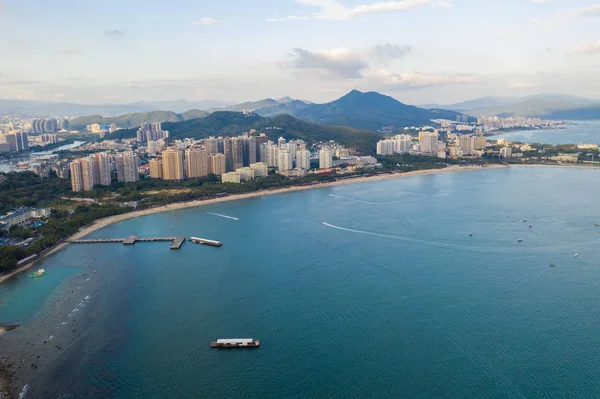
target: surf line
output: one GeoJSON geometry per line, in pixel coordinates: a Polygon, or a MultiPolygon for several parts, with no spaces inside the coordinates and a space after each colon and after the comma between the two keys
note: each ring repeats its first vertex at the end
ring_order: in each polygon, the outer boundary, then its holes
{"type": "Polygon", "coordinates": [[[239,219],[239,218],[231,216],[229,216],[221,214],[209,212],[206,212],[206,213],[211,215],[220,217],[224,218],[238,221],[239,219]]]}

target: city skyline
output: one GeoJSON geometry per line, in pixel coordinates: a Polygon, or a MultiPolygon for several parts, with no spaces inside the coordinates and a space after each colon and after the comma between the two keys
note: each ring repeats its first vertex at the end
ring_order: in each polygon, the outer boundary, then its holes
{"type": "Polygon", "coordinates": [[[0,50],[10,62],[0,63],[0,86],[3,98],[62,101],[81,103],[125,103],[144,100],[218,100],[232,102],[289,96],[319,102],[330,101],[352,89],[380,91],[409,104],[455,102],[488,95],[523,95],[558,92],[600,99],[600,51],[599,36],[600,4],[585,0],[567,1],[516,0],[508,2],[461,0],[405,0],[401,1],[345,0],[234,1],[200,4],[189,1],[147,4],[140,1],[72,4],[64,1],[49,4],[36,0],[25,5],[14,0],[2,0],[0,10],[0,34],[11,39],[0,43],[0,50]],[[114,60],[114,68],[104,66],[114,60]]]}

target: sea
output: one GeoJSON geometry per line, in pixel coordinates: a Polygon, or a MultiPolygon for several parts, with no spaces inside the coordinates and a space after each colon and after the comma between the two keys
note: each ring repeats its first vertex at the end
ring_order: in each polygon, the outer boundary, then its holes
{"type": "Polygon", "coordinates": [[[84,141],[74,141],[73,143],[64,145],[49,151],[45,151],[35,152],[25,155],[17,157],[4,160],[0,160],[0,172],[7,173],[13,171],[24,171],[28,169],[21,169],[16,167],[17,164],[23,162],[33,162],[31,163],[39,162],[37,158],[42,158],[52,154],[59,151],[67,150],[78,147],[84,143],[84,141]]]}
{"type": "Polygon", "coordinates": [[[89,237],[121,238],[134,234],[144,237],[186,235],[222,241],[222,248],[185,243],[180,250],[170,250],[168,242],[121,244],[74,244],[42,261],[47,274],[35,280],[23,274],[0,285],[0,325],[18,323],[23,326],[0,336],[0,360],[12,365],[25,398],[540,398],[600,398],[600,344],[600,278],[599,213],[596,200],[600,194],[600,171],[593,169],[538,167],[508,167],[390,179],[271,195],[155,214],[119,222],[92,233],[89,237]],[[210,342],[219,338],[253,338],[262,341],[257,349],[210,349],[210,342]]]}
{"type": "Polygon", "coordinates": [[[600,144],[600,121],[573,121],[563,127],[563,129],[539,130],[532,130],[516,131],[488,137],[493,140],[504,139],[524,143],[539,143],[555,145],[560,144],[600,144]]]}

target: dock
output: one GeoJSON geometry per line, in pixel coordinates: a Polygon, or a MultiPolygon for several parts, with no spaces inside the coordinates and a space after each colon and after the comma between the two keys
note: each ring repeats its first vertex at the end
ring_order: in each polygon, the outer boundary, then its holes
{"type": "Polygon", "coordinates": [[[260,346],[260,340],[255,340],[251,338],[236,338],[234,339],[219,339],[210,343],[210,348],[255,348],[260,346]]]}
{"type": "Polygon", "coordinates": [[[170,249],[179,249],[185,241],[186,237],[185,236],[163,237],[154,237],[144,238],[134,235],[123,238],[107,238],[87,239],[69,240],[68,242],[76,244],[104,243],[120,243],[124,245],[133,245],[137,242],[171,242],[170,249]]]}

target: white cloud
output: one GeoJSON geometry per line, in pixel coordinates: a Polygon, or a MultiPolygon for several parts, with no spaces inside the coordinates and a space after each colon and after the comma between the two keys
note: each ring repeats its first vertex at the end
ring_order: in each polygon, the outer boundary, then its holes
{"type": "Polygon", "coordinates": [[[204,17],[199,20],[200,21],[195,22],[195,24],[203,25],[205,26],[212,25],[220,23],[227,22],[224,20],[220,20],[209,17],[204,17]]]}
{"type": "Polygon", "coordinates": [[[600,52],[600,41],[597,42],[592,44],[585,45],[581,45],[574,48],[572,52],[574,54],[581,55],[585,55],[594,54],[600,52]]]}
{"type": "Polygon", "coordinates": [[[283,21],[302,20],[306,20],[309,18],[305,17],[304,17],[292,15],[292,16],[279,17],[267,18],[266,21],[269,22],[279,22],[283,21]]]}
{"type": "Polygon", "coordinates": [[[401,90],[406,89],[413,89],[452,84],[461,84],[476,83],[479,79],[474,74],[445,74],[421,72],[405,72],[397,73],[384,70],[364,74],[368,81],[372,84],[387,86],[391,89],[401,90]]]}
{"type": "Polygon", "coordinates": [[[578,16],[593,17],[600,16],[600,4],[595,4],[597,5],[594,5],[578,9],[577,12],[578,16]]]}
{"type": "MultiPolygon", "coordinates": [[[[393,12],[406,11],[415,8],[431,4],[430,0],[408,0],[380,2],[369,4],[360,4],[354,7],[347,7],[336,0],[297,0],[297,2],[302,4],[320,8],[319,12],[313,14],[313,19],[328,20],[349,20],[371,14],[393,12]]],[[[443,8],[442,4],[449,5],[446,1],[439,1],[437,4],[443,8]]]]}

